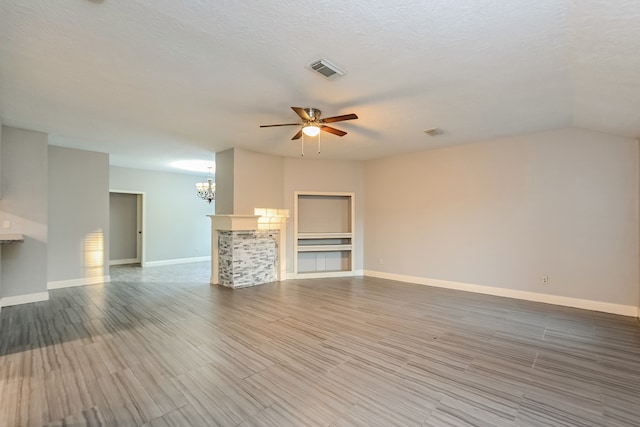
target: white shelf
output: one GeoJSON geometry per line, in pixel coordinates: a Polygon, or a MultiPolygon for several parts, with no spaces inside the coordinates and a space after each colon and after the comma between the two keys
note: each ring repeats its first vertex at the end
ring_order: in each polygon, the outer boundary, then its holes
{"type": "Polygon", "coordinates": [[[298,246],[298,252],[323,252],[344,251],[352,251],[352,245],[348,244],[343,244],[339,245],[337,244],[335,245],[304,245],[298,246]]]}
{"type": "Polygon", "coordinates": [[[324,271],[307,271],[299,272],[294,276],[297,278],[302,278],[306,279],[317,278],[340,277],[349,277],[353,276],[353,271],[335,270],[326,270],[324,271]]]}
{"type": "Polygon", "coordinates": [[[298,240],[305,239],[337,239],[352,238],[352,233],[346,232],[315,232],[311,233],[298,233],[298,240]]]}
{"type": "Polygon", "coordinates": [[[335,277],[352,276],[354,271],[354,230],[355,224],[354,199],[355,193],[339,192],[308,192],[296,191],[295,196],[294,207],[295,229],[294,246],[295,244],[294,273],[299,277],[335,277]]]}
{"type": "Polygon", "coordinates": [[[19,243],[24,242],[24,237],[22,234],[18,234],[0,233],[0,244],[16,243],[17,242],[19,243]]]}

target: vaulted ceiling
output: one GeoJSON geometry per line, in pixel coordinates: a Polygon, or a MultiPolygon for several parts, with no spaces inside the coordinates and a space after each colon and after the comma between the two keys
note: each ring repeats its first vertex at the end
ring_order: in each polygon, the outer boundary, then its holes
{"type": "Polygon", "coordinates": [[[5,124],[49,133],[52,144],[111,153],[112,164],[165,170],[173,159],[210,158],[214,152],[236,147],[287,156],[299,156],[301,143],[290,141],[297,127],[259,129],[260,124],[296,122],[291,106],[320,108],[324,117],[355,112],[361,118],[335,125],[349,134],[341,138],[323,133],[321,158],[367,159],[567,126],[574,126],[630,137],[640,137],[640,0],[407,0],[299,1],[163,0],[1,0],[0,5],[0,116],[5,124]],[[309,70],[308,63],[323,57],[344,69],[347,75],[331,82],[309,70]],[[444,134],[431,138],[423,130],[436,127],[444,134]]]}

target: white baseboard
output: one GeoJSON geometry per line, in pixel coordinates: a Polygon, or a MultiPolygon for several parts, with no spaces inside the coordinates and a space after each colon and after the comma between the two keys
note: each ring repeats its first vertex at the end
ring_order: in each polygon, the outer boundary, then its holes
{"type": "Polygon", "coordinates": [[[47,283],[47,289],[51,290],[54,289],[58,289],[72,287],[91,285],[104,283],[108,283],[111,280],[109,275],[105,276],[100,276],[83,278],[66,280],[56,281],[52,281],[47,283]]]}
{"type": "Polygon", "coordinates": [[[136,259],[122,259],[118,260],[110,260],[109,263],[110,267],[112,265],[122,265],[131,264],[140,263],[140,260],[136,259]]]}
{"type": "Polygon", "coordinates": [[[42,301],[46,301],[49,299],[49,295],[48,290],[44,292],[34,293],[30,294],[20,295],[8,297],[4,297],[0,298],[0,307],[4,307],[17,305],[38,302],[42,301]]]}
{"type": "Polygon", "coordinates": [[[523,300],[584,309],[615,314],[634,317],[636,316],[640,317],[640,308],[638,307],[590,300],[539,293],[471,284],[412,276],[367,270],[363,272],[367,276],[436,287],[451,289],[523,300]]]}
{"type": "Polygon", "coordinates": [[[205,256],[201,257],[183,258],[155,261],[151,261],[145,262],[141,265],[144,267],[161,266],[182,264],[208,261],[212,260],[210,256],[205,256]]]}

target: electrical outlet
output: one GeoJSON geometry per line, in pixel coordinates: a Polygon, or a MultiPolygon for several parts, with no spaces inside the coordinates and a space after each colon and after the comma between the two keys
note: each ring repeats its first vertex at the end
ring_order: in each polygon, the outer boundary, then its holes
{"type": "Polygon", "coordinates": [[[4,229],[8,229],[11,228],[11,224],[10,220],[3,220],[2,224],[2,228],[4,229]]]}
{"type": "Polygon", "coordinates": [[[381,257],[379,260],[379,265],[383,265],[383,260],[381,257]]]}
{"type": "Polygon", "coordinates": [[[544,284],[549,284],[549,277],[545,275],[541,277],[543,285],[544,284]]]}

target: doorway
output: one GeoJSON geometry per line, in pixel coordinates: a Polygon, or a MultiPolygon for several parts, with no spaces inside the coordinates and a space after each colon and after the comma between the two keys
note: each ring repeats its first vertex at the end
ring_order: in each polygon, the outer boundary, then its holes
{"type": "Polygon", "coordinates": [[[110,191],[110,198],[109,265],[136,264],[142,264],[144,260],[143,253],[143,193],[122,192],[118,191],[110,191]]]}

